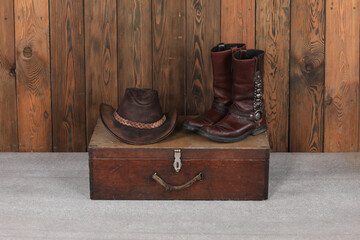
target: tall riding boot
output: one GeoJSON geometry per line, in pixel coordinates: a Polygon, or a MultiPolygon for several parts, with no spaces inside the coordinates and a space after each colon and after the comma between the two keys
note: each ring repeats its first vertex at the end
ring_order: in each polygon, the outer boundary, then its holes
{"type": "Polygon", "coordinates": [[[263,83],[262,81],[264,73],[264,52],[260,50],[243,50],[233,54],[233,69],[232,74],[233,80],[232,91],[233,95],[232,104],[226,116],[214,125],[210,126],[204,126],[199,130],[199,134],[212,140],[220,142],[235,142],[243,139],[250,135],[257,135],[265,131],[266,131],[266,123],[263,96],[263,83]]]}
{"type": "Polygon", "coordinates": [[[225,44],[221,43],[216,46],[212,48],[211,53],[212,64],[213,70],[213,84],[214,98],[211,109],[200,116],[194,119],[187,119],[183,125],[185,129],[196,132],[202,127],[206,125],[211,125],[217,122],[223,118],[227,113],[229,108],[232,103],[232,72],[231,70],[232,54],[237,51],[246,49],[245,44],[225,44]]]}

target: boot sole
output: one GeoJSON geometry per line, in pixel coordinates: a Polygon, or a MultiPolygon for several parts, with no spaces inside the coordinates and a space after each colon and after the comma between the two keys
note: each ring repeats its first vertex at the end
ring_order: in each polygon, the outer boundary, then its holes
{"type": "Polygon", "coordinates": [[[233,138],[229,138],[221,137],[213,135],[201,130],[198,131],[198,134],[209,139],[217,142],[226,143],[231,143],[240,141],[244,139],[250,135],[255,136],[265,132],[267,130],[266,126],[264,127],[263,127],[251,130],[245,133],[239,137],[233,138]]]}
{"type": "Polygon", "coordinates": [[[197,132],[201,129],[196,127],[195,127],[185,124],[183,124],[182,127],[187,130],[197,133],[199,133],[197,132]]]}

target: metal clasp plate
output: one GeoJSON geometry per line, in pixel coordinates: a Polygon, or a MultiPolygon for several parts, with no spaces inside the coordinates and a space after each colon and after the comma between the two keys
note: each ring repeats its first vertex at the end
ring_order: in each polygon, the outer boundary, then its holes
{"type": "Polygon", "coordinates": [[[181,159],[181,150],[179,149],[175,149],[174,152],[174,161],[173,166],[175,171],[178,172],[180,171],[182,166],[181,159]]]}

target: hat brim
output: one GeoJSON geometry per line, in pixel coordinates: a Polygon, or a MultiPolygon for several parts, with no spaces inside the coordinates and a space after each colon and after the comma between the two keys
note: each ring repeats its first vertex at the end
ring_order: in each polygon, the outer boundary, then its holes
{"type": "Polygon", "coordinates": [[[143,145],[155,143],[160,141],[164,139],[172,133],[176,125],[177,118],[177,114],[176,110],[174,110],[168,114],[166,114],[166,121],[159,127],[152,129],[141,129],[127,126],[117,122],[113,116],[115,109],[111,106],[107,104],[101,104],[100,109],[100,115],[103,123],[110,133],[120,140],[126,143],[136,145],[143,145]]]}

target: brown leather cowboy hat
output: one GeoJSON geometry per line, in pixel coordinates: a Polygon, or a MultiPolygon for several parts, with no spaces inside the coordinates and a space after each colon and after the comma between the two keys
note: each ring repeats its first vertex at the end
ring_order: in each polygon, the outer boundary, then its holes
{"type": "Polygon", "coordinates": [[[157,90],[137,88],[128,88],[121,102],[116,111],[112,106],[105,104],[101,104],[100,109],[100,114],[102,121],[107,129],[117,138],[122,141],[129,144],[141,145],[154,143],[162,140],[171,134],[175,127],[177,119],[177,113],[175,109],[170,114],[163,114],[159,101],[157,90]]]}

